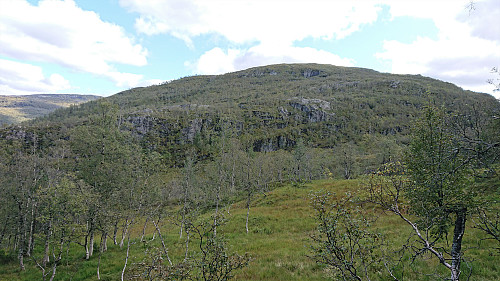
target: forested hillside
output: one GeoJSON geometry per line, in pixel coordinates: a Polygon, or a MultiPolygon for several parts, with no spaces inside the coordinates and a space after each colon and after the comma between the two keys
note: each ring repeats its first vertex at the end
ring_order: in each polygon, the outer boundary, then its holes
{"type": "Polygon", "coordinates": [[[155,86],[131,89],[109,97],[57,110],[47,116],[0,129],[0,258],[7,266],[0,268],[0,278],[28,280],[37,276],[52,280],[119,280],[228,280],[235,276],[240,280],[292,280],[272,278],[273,270],[266,263],[279,264],[282,268],[302,266],[307,273],[286,275],[301,280],[329,277],[357,280],[434,280],[432,276],[457,279],[461,272],[475,273],[490,281],[499,276],[476,268],[467,272],[468,260],[461,249],[463,233],[469,234],[462,244],[470,246],[488,239],[488,249],[471,255],[482,260],[498,247],[499,182],[498,177],[500,103],[489,95],[465,91],[451,84],[420,76],[386,74],[366,69],[310,64],[264,66],[218,76],[192,76],[155,86]],[[287,222],[301,250],[273,256],[266,245],[283,242],[282,218],[290,218],[290,212],[298,215],[287,222]],[[389,230],[394,223],[406,237],[399,237],[389,230]],[[469,237],[470,227],[475,227],[473,240],[469,237]],[[388,213],[402,219],[398,224],[388,213]],[[326,186],[329,193],[321,192],[321,186],[326,186]],[[266,205],[270,213],[261,213],[266,205]],[[234,240],[245,245],[234,246],[234,240]]]}
{"type": "MultiPolygon", "coordinates": [[[[449,110],[462,111],[474,104],[482,105],[480,111],[489,112],[498,108],[498,103],[489,95],[465,91],[451,84],[420,76],[383,74],[372,70],[311,64],[277,65],[256,68],[218,76],[197,76],[180,79],[163,85],[132,89],[117,94],[106,99],[114,109],[122,129],[127,128],[130,133],[139,138],[143,147],[152,147],[163,154],[171,165],[181,165],[185,149],[193,146],[200,158],[213,154],[209,151],[210,136],[224,125],[246,146],[251,146],[255,152],[276,151],[282,149],[291,150],[299,138],[308,146],[331,149],[342,145],[355,146],[355,153],[371,157],[383,152],[377,148],[388,146],[396,147],[406,143],[405,137],[409,132],[409,126],[424,105],[430,101],[449,110]]],[[[85,122],[90,113],[97,113],[98,102],[91,102],[80,107],[58,111],[43,120],[49,123],[71,125],[85,122]]],[[[387,158],[392,155],[378,155],[387,158]]],[[[368,167],[358,167],[363,171],[368,167]]],[[[384,151],[390,154],[392,149],[384,151]]]]}
{"type": "Polygon", "coordinates": [[[43,116],[61,107],[68,107],[71,105],[75,105],[92,100],[98,99],[98,96],[88,95],[54,94],[39,94],[37,95],[13,96],[0,96],[0,126],[19,123],[24,121],[43,116]]]}

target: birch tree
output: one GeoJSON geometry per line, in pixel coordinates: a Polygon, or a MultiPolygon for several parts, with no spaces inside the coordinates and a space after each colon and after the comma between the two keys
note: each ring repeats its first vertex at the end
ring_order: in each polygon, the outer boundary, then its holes
{"type": "Polygon", "coordinates": [[[425,254],[429,254],[449,271],[449,276],[441,278],[448,280],[460,280],[462,273],[461,263],[464,259],[464,252],[462,248],[463,239],[466,234],[466,224],[468,219],[478,215],[478,206],[487,204],[474,181],[474,158],[464,148],[459,136],[454,130],[449,116],[441,109],[431,105],[424,109],[422,116],[416,123],[405,159],[406,165],[394,164],[389,164],[373,176],[367,188],[369,195],[369,200],[396,214],[409,226],[416,239],[408,239],[408,244],[403,247],[411,252],[413,258],[420,258],[425,254]],[[451,244],[447,243],[448,233],[452,233],[451,244]],[[409,212],[413,217],[407,216],[409,212]]]}

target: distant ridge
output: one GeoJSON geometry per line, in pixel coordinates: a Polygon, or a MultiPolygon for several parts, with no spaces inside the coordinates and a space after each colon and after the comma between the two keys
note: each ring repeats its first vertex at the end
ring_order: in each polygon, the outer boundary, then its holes
{"type": "Polygon", "coordinates": [[[10,96],[0,95],[0,126],[15,124],[46,115],[61,107],[68,107],[72,105],[80,104],[89,101],[98,99],[100,96],[90,95],[64,94],[37,94],[33,95],[24,95],[10,96]]]}

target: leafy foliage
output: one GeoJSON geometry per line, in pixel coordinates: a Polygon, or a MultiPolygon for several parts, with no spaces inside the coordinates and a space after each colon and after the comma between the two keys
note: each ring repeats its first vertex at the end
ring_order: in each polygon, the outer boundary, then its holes
{"type": "Polygon", "coordinates": [[[458,143],[450,129],[450,124],[442,110],[432,107],[428,107],[423,112],[422,118],[417,122],[406,160],[411,178],[414,184],[411,188],[405,189],[405,195],[412,207],[412,212],[421,218],[420,223],[425,228],[432,229],[433,233],[438,237],[446,235],[449,227],[452,223],[450,215],[465,209],[474,207],[475,190],[472,186],[472,172],[469,161],[460,153],[458,143]]]}
{"type": "Polygon", "coordinates": [[[374,233],[369,230],[371,224],[370,220],[359,207],[348,206],[353,196],[348,195],[342,198],[336,198],[335,194],[325,193],[320,193],[311,195],[312,208],[315,210],[318,223],[318,234],[312,237],[316,244],[312,248],[314,255],[311,257],[317,262],[326,265],[334,269],[333,277],[336,279],[349,280],[370,280],[373,273],[377,271],[381,265],[381,259],[375,252],[382,244],[380,234],[374,233]]]}
{"type": "MultiPolygon", "coordinates": [[[[24,262],[34,263],[44,278],[64,266],[63,262],[74,250],[73,263],[88,269],[85,276],[110,277],[100,268],[107,258],[108,240],[126,253],[124,262],[115,262],[124,277],[130,268],[139,238],[130,235],[142,233],[140,242],[157,240],[150,250],[141,270],[150,273],[142,278],[190,278],[224,280],[238,273],[248,261],[248,257],[230,254],[226,238],[242,230],[249,237],[260,235],[275,237],[282,232],[283,224],[262,225],[253,215],[255,210],[291,198],[308,187],[312,180],[324,178],[354,178],[376,171],[379,166],[399,159],[405,145],[410,144],[414,151],[411,158],[425,163],[438,151],[442,161],[458,161],[443,166],[413,165],[411,171],[417,172],[411,182],[434,187],[443,182],[443,188],[429,189],[424,194],[406,188],[407,176],[396,172],[385,175],[383,182],[374,182],[373,187],[391,187],[396,193],[381,193],[376,188],[371,195],[380,195],[390,210],[399,210],[399,195],[405,195],[411,210],[418,216],[417,197],[424,195],[435,201],[441,200],[440,193],[453,196],[439,208],[432,209],[441,219],[410,225],[433,230],[434,238],[439,243],[463,203],[481,207],[468,185],[469,174],[485,176],[492,175],[497,147],[495,129],[476,130],[477,120],[488,120],[487,114],[498,114],[499,104],[489,96],[463,91],[449,84],[417,76],[387,75],[368,70],[311,64],[269,66],[218,76],[189,77],[158,86],[132,89],[107,98],[56,111],[48,116],[0,130],[0,193],[0,247],[8,251],[9,258],[15,252],[20,270],[27,270],[24,262]],[[412,141],[409,135],[411,124],[425,101],[425,90],[431,91],[436,101],[447,111],[471,109],[470,104],[480,106],[482,114],[456,115],[452,118],[468,120],[456,136],[436,118],[436,134],[441,137],[435,146],[412,141]],[[235,201],[245,206],[241,224],[225,236],[221,215],[232,211],[235,201]],[[275,197],[270,190],[291,182],[294,187],[286,196],[275,197]],[[430,166],[440,180],[425,177],[430,166]],[[178,235],[163,226],[174,224],[178,235]],[[491,164],[487,170],[482,163],[491,164]]],[[[328,264],[354,278],[369,278],[371,271],[381,268],[381,255],[377,249],[380,236],[371,232],[371,221],[361,209],[352,209],[348,200],[332,202],[318,195],[315,206],[324,222],[316,242],[339,254],[331,260],[318,251],[318,261],[328,264]]],[[[299,203],[291,199],[292,208],[299,203]]],[[[305,209],[294,210],[302,215],[305,209]]],[[[288,215],[281,213],[280,220],[288,215]]],[[[427,142],[427,134],[421,140],[427,142]]]]}

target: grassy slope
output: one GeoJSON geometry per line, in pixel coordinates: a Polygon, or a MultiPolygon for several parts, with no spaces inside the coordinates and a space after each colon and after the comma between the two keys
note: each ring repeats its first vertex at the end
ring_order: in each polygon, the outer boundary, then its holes
{"type": "MultiPolygon", "coordinates": [[[[312,192],[322,190],[335,192],[340,195],[346,192],[356,192],[362,181],[357,180],[343,181],[321,180],[300,188],[289,186],[282,187],[255,198],[251,207],[250,234],[245,234],[245,221],[246,209],[243,201],[233,204],[230,210],[229,221],[224,230],[229,241],[231,252],[250,253],[253,258],[250,266],[238,272],[234,280],[327,280],[328,271],[325,267],[316,264],[306,256],[310,254],[309,247],[311,242],[310,235],[315,231],[315,223],[308,197],[312,192]]],[[[470,265],[473,269],[472,280],[500,280],[500,266],[496,256],[492,256],[486,251],[474,249],[476,245],[469,240],[479,234],[468,228],[464,241],[464,248],[470,248],[466,253],[471,259],[470,265]]],[[[63,261],[63,266],[59,266],[56,280],[96,280],[98,252],[88,262],[81,259],[83,248],[72,248],[70,254],[71,258],[63,261]]],[[[126,254],[126,247],[121,249],[117,246],[110,245],[109,250],[101,258],[101,280],[119,280],[126,254]]],[[[381,214],[375,227],[387,234],[389,239],[395,247],[402,244],[407,238],[408,228],[394,216],[381,214]]],[[[28,261],[29,265],[24,273],[19,272],[15,257],[10,262],[6,259],[0,260],[0,280],[39,280],[42,272],[35,268],[32,261],[28,261]]],[[[179,262],[182,258],[184,241],[179,239],[178,227],[171,225],[164,225],[162,229],[173,260],[179,262]]],[[[144,256],[144,247],[135,239],[136,244],[131,247],[129,266],[135,262],[140,262],[144,256]]],[[[417,262],[409,267],[420,271],[440,266],[433,259],[426,261],[417,262]]],[[[414,275],[411,268],[402,280],[434,280],[435,276],[414,275]]],[[[132,236],[139,237],[143,226],[136,223],[132,236]]],[[[382,269],[377,275],[379,280],[389,280],[382,269]]],[[[441,270],[441,273],[447,275],[446,271],[441,270]]],[[[153,233],[150,228],[147,233],[153,233]]]]}

